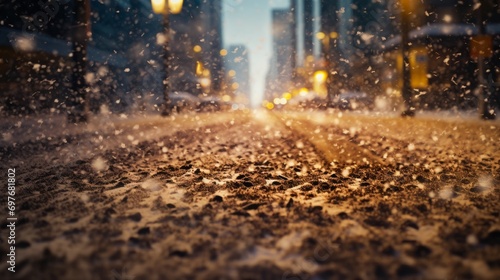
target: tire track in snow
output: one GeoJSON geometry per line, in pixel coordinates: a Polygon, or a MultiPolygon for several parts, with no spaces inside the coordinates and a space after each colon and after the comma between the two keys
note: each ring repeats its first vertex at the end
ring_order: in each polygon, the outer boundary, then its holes
{"type": "Polygon", "coordinates": [[[330,164],[334,162],[349,163],[355,163],[361,165],[376,165],[383,166],[387,165],[384,160],[369,150],[359,146],[354,143],[342,133],[329,133],[319,125],[309,120],[293,117],[286,119],[275,114],[271,115],[285,127],[290,130],[300,139],[309,143],[314,147],[318,155],[322,157],[327,164],[330,164]]]}

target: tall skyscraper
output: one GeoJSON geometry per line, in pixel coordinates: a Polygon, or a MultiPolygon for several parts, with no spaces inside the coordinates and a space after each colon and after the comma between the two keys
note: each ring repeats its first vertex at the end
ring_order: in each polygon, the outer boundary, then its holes
{"type": "Polygon", "coordinates": [[[291,0],[291,13],[293,13],[294,20],[291,22],[292,28],[296,32],[293,32],[293,36],[295,36],[295,43],[293,43],[296,49],[296,54],[297,66],[302,66],[304,62],[307,57],[313,55],[314,48],[313,44],[314,36],[314,0],[291,0]]]}
{"type": "Polygon", "coordinates": [[[202,52],[204,61],[204,65],[206,69],[210,70],[211,76],[211,84],[212,94],[220,94],[222,87],[224,75],[223,58],[227,51],[223,50],[222,29],[222,0],[201,0],[201,19],[202,25],[198,27],[201,28],[202,32],[201,46],[203,50],[202,52]]]}
{"type": "Polygon", "coordinates": [[[314,14],[314,0],[302,0],[303,6],[303,23],[304,45],[304,58],[314,54],[313,53],[314,26],[313,22],[314,14]]]}
{"type": "Polygon", "coordinates": [[[288,91],[292,85],[292,81],[296,57],[296,49],[293,36],[295,30],[291,24],[294,20],[294,13],[289,9],[276,9],[272,11],[272,23],[273,45],[273,55],[271,59],[270,67],[267,78],[266,97],[269,101],[281,95],[284,91],[288,91]]]}
{"type": "Polygon", "coordinates": [[[171,64],[169,73],[172,91],[182,91],[197,95],[201,94],[201,90],[198,84],[198,79],[195,73],[195,69],[197,58],[193,50],[194,46],[199,45],[200,40],[203,38],[203,33],[196,27],[202,25],[201,12],[201,0],[185,0],[181,13],[170,15],[170,25],[172,30],[171,34],[172,40],[169,47],[171,52],[170,59],[171,64]]]}
{"type": "Polygon", "coordinates": [[[332,81],[341,87],[356,87],[364,81],[354,81],[351,77],[364,77],[358,74],[360,70],[368,68],[370,62],[370,58],[380,50],[384,40],[387,40],[394,31],[394,26],[391,22],[391,15],[388,11],[388,1],[357,0],[321,0],[321,29],[326,38],[323,40],[322,55],[326,60],[329,68],[331,72],[338,73],[332,81]]]}
{"type": "Polygon", "coordinates": [[[223,64],[223,60],[221,56],[222,44],[222,7],[221,0],[185,0],[181,14],[171,15],[171,27],[173,31],[173,39],[170,45],[172,54],[171,58],[172,66],[171,75],[172,89],[177,90],[186,91],[197,95],[202,93],[196,73],[197,60],[203,64],[203,68],[209,70],[210,74],[210,88],[206,90],[212,94],[220,94],[224,75],[223,64]]]}

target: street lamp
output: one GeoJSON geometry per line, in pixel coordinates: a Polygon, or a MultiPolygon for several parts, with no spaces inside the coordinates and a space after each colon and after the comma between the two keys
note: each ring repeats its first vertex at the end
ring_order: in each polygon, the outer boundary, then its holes
{"type": "Polygon", "coordinates": [[[151,0],[152,7],[154,13],[163,15],[163,22],[165,37],[166,39],[163,46],[164,50],[165,74],[164,87],[164,105],[162,113],[163,116],[167,116],[170,115],[170,100],[169,96],[170,88],[169,74],[170,56],[169,47],[170,29],[169,14],[177,14],[181,12],[183,3],[183,0],[151,0]]]}
{"type": "Polygon", "coordinates": [[[71,123],[85,122],[88,120],[89,108],[89,95],[86,88],[87,84],[85,77],[87,69],[86,63],[87,51],[87,46],[90,34],[90,0],[76,0],[73,10],[74,16],[72,35],[72,63],[73,61],[71,93],[68,103],[68,111],[67,120],[71,123]]]}
{"type": "Polygon", "coordinates": [[[401,91],[405,108],[402,114],[403,117],[413,117],[415,114],[413,102],[410,73],[409,46],[410,15],[413,8],[413,0],[401,0],[401,48],[403,61],[402,62],[402,77],[403,83],[401,91]]]}

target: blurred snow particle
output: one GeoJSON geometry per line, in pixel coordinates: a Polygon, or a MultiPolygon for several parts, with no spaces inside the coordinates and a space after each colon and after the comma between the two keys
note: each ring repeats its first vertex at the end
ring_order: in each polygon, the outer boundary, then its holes
{"type": "Polygon", "coordinates": [[[124,71],[126,73],[130,72],[130,68],[125,68],[124,71]]]}
{"type": "Polygon", "coordinates": [[[412,143],[411,142],[408,146],[408,150],[410,151],[414,151],[415,149],[415,145],[412,143]]]}
{"type": "Polygon", "coordinates": [[[8,133],[2,133],[2,138],[3,136],[4,141],[10,141],[12,138],[12,134],[7,132],[8,133]]]}
{"type": "Polygon", "coordinates": [[[428,192],[430,193],[428,194],[430,198],[435,198],[436,195],[435,192],[431,191],[432,192],[428,192]]]}
{"type": "Polygon", "coordinates": [[[493,178],[490,176],[481,176],[478,180],[478,185],[482,186],[489,189],[493,187],[493,178]]]}
{"type": "Polygon", "coordinates": [[[360,34],[361,39],[363,40],[365,44],[370,44],[372,40],[374,37],[374,35],[372,34],[361,32],[359,32],[360,34]]]}
{"type": "Polygon", "coordinates": [[[80,199],[85,203],[89,202],[90,199],[88,195],[84,193],[80,195],[80,199]]]}
{"type": "Polygon", "coordinates": [[[296,145],[298,149],[303,149],[304,147],[304,143],[302,141],[298,141],[297,140],[296,145]]]}
{"type": "Polygon", "coordinates": [[[310,236],[310,232],[306,230],[305,232],[296,231],[284,236],[277,242],[276,246],[281,249],[286,251],[294,247],[298,247],[301,246],[304,239],[310,236]]]}
{"type": "Polygon", "coordinates": [[[425,190],[426,188],[426,186],[424,184],[420,183],[418,183],[417,186],[420,190],[425,190]]]}
{"type": "Polygon", "coordinates": [[[470,234],[468,235],[466,240],[467,244],[472,245],[476,245],[478,244],[478,240],[476,236],[474,234],[470,234]]]}
{"type": "Polygon", "coordinates": [[[343,169],[341,174],[342,174],[343,177],[349,177],[350,173],[350,168],[348,167],[344,169],[343,169]]]}
{"type": "Polygon", "coordinates": [[[104,66],[100,66],[102,67],[99,67],[98,71],[98,75],[102,77],[107,75],[108,73],[108,68],[104,66]]]}
{"type": "Polygon", "coordinates": [[[90,72],[89,72],[85,74],[85,81],[90,84],[92,84],[94,82],[95,78],[95,74],[90,72]]]}
{"type": "Polygon", "coordinates": [[[99,172],[107,170],[108,166],[106,161],[101,157],[96,157],[91,164],[91,167],[95,170],[93,171],[99,172]]]}
{"type": "Polygon", "coordinates": [[[381,97],[376,97],[375,100],[375,106],[378,110],[385,111],[389,107],[389,103],[388,102],[385,98],[381,97]]]}
{"type": "Polygon", "coordinates": [[[21,51],[32,51],[35,49],[36,45],[36,44],[33,37],[31,36],[20,36],[14,39],[14,48],[21,51]]]}
{"type": "Polygon", "coordinates": [[[361,131],[362,130],[355,127],[350,127],[349,130],[350,136],[352,137],[356,136],[357,133],[361,131]]]}
{"type": "Polygon", "coordinates": [[[478,178],[478,181],[475,187],[473,187],[472,191],[479,193],[485,193],[490,191],[493,187],[493,179],[491,176],[483,175],[478,178]]]}
{"type": "Polygon", "coordinates": [[[452,199],[454,196],[455,195],[453,190],[451,186],[445,186],[444,188],[440,190],[439,194],[439,198],[447,200],[450,199],[452,199]]]}
{"type": "Polygon", "coordinates": [[[255,171],[255,167],[252,163],[247,169],[248,172],[254,172],[255,171]]]}
{"type": "Polygon", "coordinates": [[[159,191],[163,188],[162,187],[161,182],[155,179],[148,179],[142,183],[141,186],[143,188],[152,192],[159,191]]]}
{"type": "Polygon", "coordinates": [[[106,104],[102,104],[100,107],[100,114],[105,115],[110,115],[111,113],[110,109],[109,108],[106,104]]]}
{"type": "Polygon", "coordinates": [[[167,37],[161,32],[159,33],[157,33],[156,37],[156,41],[158,45],[164,45],[167,41],[167,37]]]}

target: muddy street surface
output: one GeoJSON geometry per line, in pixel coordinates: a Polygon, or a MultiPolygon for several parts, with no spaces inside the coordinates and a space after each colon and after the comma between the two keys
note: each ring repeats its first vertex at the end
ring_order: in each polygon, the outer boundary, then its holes
{"type": "MultiPolygon", "coordinates": [[[[15,196],[15,273],[10,272],[6,256],[10,251],[8,221],[4,219],[0,232],[1,279],[402,279],[500,279],[500,123],[456,118],[435,119],[431,116],[403,119],[394,116],[331,112],[292,113],[255,111],[212,114],[188,114],[169,117],[97,117],[86,125],[67,125],[59,119],[22,121],[4,125],[0,142],[2,173],[6,182],[8,168],[15,168],[16,189],[15,196]]],[[[1,194],[3,217],[7,217],[8,196],[1,194]]]]}

